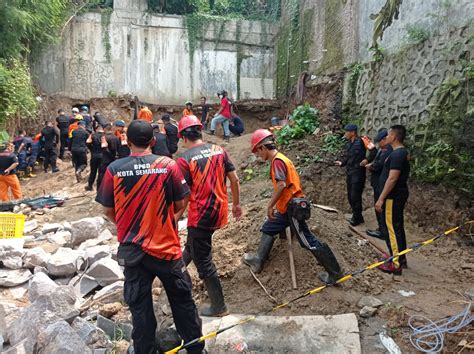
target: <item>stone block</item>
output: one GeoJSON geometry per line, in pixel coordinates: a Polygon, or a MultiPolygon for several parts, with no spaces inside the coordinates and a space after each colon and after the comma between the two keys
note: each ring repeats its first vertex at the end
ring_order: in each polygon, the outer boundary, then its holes
{"type": "Polygon", "coordinates": [[[46,252],[43,248],[39,247],[37,247],[30,249],[26,250],[25,254],[23,256],[23,263],[24,267],[32,269],[37,266],[46,267],[46,265],[51,256],[50,254],[46,252]]]}
{"type": "Polygon", "coordinates": [[[93,278],[102,286],[106,286],[111,284],[117,281],[124,279],[123,271],[118,262],[110,258],[102,258],[93,264],[86,273],[89,276],[93,278]]]}
{"type": "Polygon", "coordinates": [[[105,222],[104,218],[100,217],[95,217],[93,218],[85,218],[71,223],[72,233],[72,243],[76,246],[89,239],[97,238],[101,232],[104,226],[105,222]]]}
{"type": "Polygon", "coordinates": [[[42,228],[42,232],[43,234],[54,233],[58,231],[63,229],[63,225],[62,225],[58,223],[45,223],[42,228]]]}
{"type": "Polygon", "coordinates": [[[100,290],[93,296],[93,300],[96,300],[101,299],[101,303],[105,303],[120,302],[124,301],[123,296],[124,281],[118,281],[114,283],[107,286],[100,290]]]}
{"type": "Polygon", "coordinates": [[[47,274],[40,272],[33,275],[29,282],[28,295],[29,299],[32,303],[40,296],[49,294],[55,290],[59,286],[50,278],[49,278],[47,274]]]}
{"type": "Polygon", "coordinates": [[[47,236],[47,240],[52,243],[61,246],[69,245],[71,243],[72,237],[71,232],[66,230],[62,230],[55,233],[51,233],[51,234],[47,236]]]}
{"type": "Polygon", "coordinates": [[[80,353],[87,354],[92,353],[92,351],[69,324],[65,321],[58,321],[47,326],[47,327],[40,329],[38,336],[37,348],[40,353],[51,353],[74,354],[80,353]]]}
{"type": "Polygon", "coordinates": [[[27,282],[31,278],[32,274],[28,269],[13,270],[7,269],[0,269],[0,287],[14,287],[22,284],[27,282]]]}
{"type": "Polygon", "coordinates": [[[102,258],[109,257],[111,254],[111,250],[109,246],[105,245],[100,245],[91,247],[85,249],[86,254],[89,264],[91,265],[97,261],[102,258]]]}
{"type": "Polygon", "coordinates": [[[53,312],[57,316],[62,319],[68,322],[72,322],[79,314],[79,303],[73,288],[68,286],[59,286],[50,292],[51,293],[41,295],[36,299],[32,305],[34,307],[39,308],[53,312]]]}
{"type": "Polygon", "coordinates": [[[71,326],[85,343],[87,346],[94,348],[112,348],[112,344],[108,338],[103,330],[97,327],[93,324],[78,316],[73,322],[71,326]]]}
{"type": "Polygon", "coordinates": [[[113,341],[115,337],[116,338],[118,333],[120,333],[124,340],[130,341],[132,333],[133,327],[130,323],[115,322],[100,315],[97,315],[97,327],[101,328],[113,341]]]}
{"type": "Polygon", "coordinates": [[[359,300],[358,305],[360,308],[365,307],[365,306],[377,308],[383,305],[383,302],[377,298],[373,296],[364,296],[359,300]]]}
{"type": "Polygon", "coordinates": [[[83,265],[83,252],[66,248],[61,247],[55,252],[49,260],[47,264],[48,273],[55,276],[70,276],[75,274],[77,270],[75,266],[79,267],[83,265]]]}
{"type": "Polygon", "coordinates": [[[76,294],[78,297],[82,298],[98,287],[99,287],[99,285],[96,280],[84,274],[79,280],[79,276],[77,276],[70,280],[69,285],[73,286],[76,294]]]}

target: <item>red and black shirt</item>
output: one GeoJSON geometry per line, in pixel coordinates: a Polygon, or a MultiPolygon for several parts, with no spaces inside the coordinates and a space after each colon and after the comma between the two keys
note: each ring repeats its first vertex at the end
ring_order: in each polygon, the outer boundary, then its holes
{"type": "Polygon", "coordinates": [[[174,202],[184,199],[190,192],[179,168],[175,162],[167,157],[147,154],[133,155],[112,162],[109,166],[97,194],[96,201],[106,207],[115,208],[118,240],[121,243],[132,243],[139,244],[145,252],[160,259],[173,260],[178,259],[182,256],[177,228],[174,218],[174,202]]]}
{"type": "Polygon", "coordinates": [[[227,153],[222,147],[215,145],[204,143],[193,147],[186,151],[177,161],[180,168],[187,183],[191,189],[188,214],[188,227],[194,227],[206,230],[216,230],[226,225],[228,220],[228,202],[226,182],[226,177],[228,173],[234,171],[235,168],[227,153]]]}

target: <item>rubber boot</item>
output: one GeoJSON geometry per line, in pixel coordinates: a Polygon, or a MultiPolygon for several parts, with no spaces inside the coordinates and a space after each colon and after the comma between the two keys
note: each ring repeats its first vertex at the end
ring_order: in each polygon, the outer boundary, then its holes
{"type": "Polygon", "coordinates": [[[339,264],[335,256],[332,251],[327,244],[323,243],[321,247],[311,251],[321,266],[323,266],[326,271],[318,274],[319,278],[326,284],[334,284],[343,274],[339,264]]]}
{"type": "Polygon", "coordinates": [[[245,253],[242,260],[245,264],[249,266],[254,273],[260,273],[263,268],[264,263],[268,257],[273,246],[275,238],[269,235],[262,233],[258,249],[256,254],[245,253]]]}
{"type": "Polygon", "coordinates": [[[220,281],[218,275],[213,276],[208,278],[204,278],[203,280],[207,289],[208,294],[210,301],[210,306],[204,306],[201,310],[201,315],[204,316],[216,317],[220,317],[224,316],[228,314],[227,308],[224,301],[224,297],[220,281]]]}

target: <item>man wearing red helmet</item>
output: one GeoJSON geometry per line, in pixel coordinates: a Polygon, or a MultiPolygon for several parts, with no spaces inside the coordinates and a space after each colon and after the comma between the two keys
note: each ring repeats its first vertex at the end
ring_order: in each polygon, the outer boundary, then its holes
{"type": "Polygon", "coordinates": [[[242,213],[239,200],[240,196],[239,180],[234,167],[226,151],[219,146],[203,142],[202,137],[202,123],[196,116],[183,116],[179,122],[178,129],[178,136],[183,139],[186,152],[177,160],[186,181],[191,190],[189,198],[188,223],[188,237],[183,253],[183,260],[188,264],[193,261],[197,269],[199,276],[205,283],[210,301],[210,306],[201,309],[201,315],[208,316],[222,316],[228,313],[225,303],[222,289],[215,265],[212,259],[212,236],[214,231],[225,226],[228,221],[228,203],[226,179],[230,180],[233,204],[232,212],[235,219],[239,219],[242,213]]]}
{"type": "Polygon", "coordinates": [[[243,260],[255,273],[259,273],[263,268],[264,263],[270,254],[276,236],[290,226],[295,232],[302,247],[310,250],[317,260],[327,271],[319,275],[320,279],[327,284],[333,284],[342,276],[342,272],[336,259],[328,245],[318,240],[308,227],[306,223],[310,216],[310,201],[304,198],[299,176],[291,160],[277,150],[272,133],[265,129],[259,129],[253,133],[251,141],[252,152],[265,161],[271,161],[270,173],[274,189],[272,196],[268,204],[267,211],[268,218],[263,225],[261,229],[262,234],[259,246],[256,254],[244,254],[243,260]]]}

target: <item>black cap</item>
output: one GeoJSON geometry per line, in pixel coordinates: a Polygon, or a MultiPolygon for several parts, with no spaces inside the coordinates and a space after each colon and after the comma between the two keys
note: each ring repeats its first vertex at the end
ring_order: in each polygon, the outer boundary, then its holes
{"type": "Polygon", "coordinates": [[[375,143],[378,143],[386,137],[387,137],[388,133],[389,132],[385,129],[384,129],[380,131],[376,136],[374,140],[375,143]]]}
{"type": "Polygon", "coordinates": [[[150,123],[143,120],[134,120],[129,126],[127,132],[127,137],[130,142],[137,146],[141,147],[149,145],[153,137],[153,128],[150,123]]]}
{"type": "Polygon", "coordinates": [[[166,113],[164,114],[163,114],[161,118],[163,122],[164,121],[170,121],[171,116],[169,115],[171,114],[166,113]]]}
{"type": "Polygon", "coordinates": [[[79,121],[78,122],[78,126],[86,126],[86,125],[85,121],[81,120],[79,121]]]}
{"type": "Polygon", "coordinates": [[[357,132],[358,128],[357,125],[353,124],[347,124],[344,128],[345,131],[348,132],[357,132]]]}

